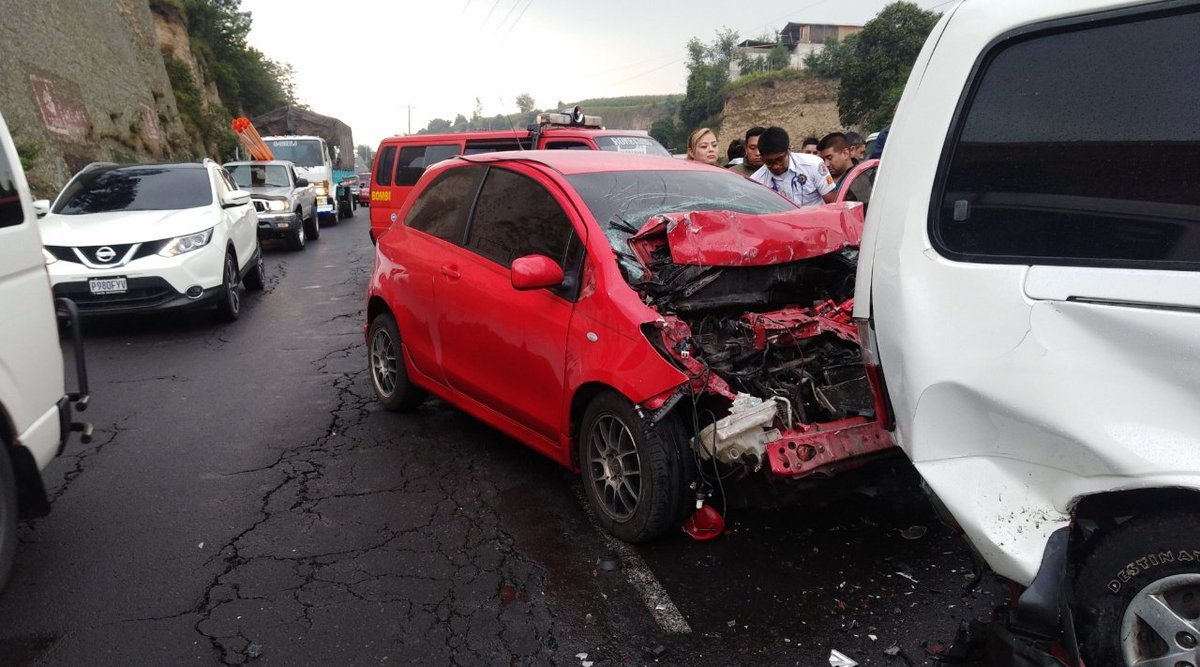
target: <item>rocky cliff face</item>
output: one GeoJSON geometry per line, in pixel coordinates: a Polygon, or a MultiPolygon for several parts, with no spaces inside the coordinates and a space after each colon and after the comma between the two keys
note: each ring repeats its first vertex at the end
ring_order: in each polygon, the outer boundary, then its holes
{"type": "Polygon", "coordinates": [[[148,0],[114,0],[102,3],[91,0],[48,0],[41,2],[5,2],[0,31],[0,106],[22,154],[29,164],[28,174],[37,197],[52,197],[78,169],[92,161],[143,162],[192,158],[193,153],[185,134],[157,42],[148,0]]]}
{"type": "Polygon", "coordinates": [[[192,51],[184,17],[173,6],[166,4],[155,4],[152,8],[153,26],[160,52],[163,58],[177,61],[185,65],[197,85],[202,87],[201,105],[205,111],[214,106],[219,107],[223,105],[215,83],[210,82],[204,84],[209,78],[203,65],[192,51]]]}
{"type": "Polygon", "coordinates": [[[838,82],[805,78],[795,79],[766,80],[734,90],[726,101],[721,129],[721,148],[725,148],[732,139],[742,136],[752,126],[778,126],[787,130],[793,142],[793,148],[798,150],[800,141],[807,136],[821,137],[830,132],[847,130],[839,120],[837,106],[838,82]]]}

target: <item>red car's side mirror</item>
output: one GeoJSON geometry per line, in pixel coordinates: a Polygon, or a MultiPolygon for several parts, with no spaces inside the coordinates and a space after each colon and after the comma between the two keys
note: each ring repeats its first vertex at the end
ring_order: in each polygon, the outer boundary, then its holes
{"type": "Polygon", "coordinates": [[[511,266],[511,281],[515,290],[530,290],[554,287],[561,285],[564,279],[563,269],[549,257],[535,254],[521,257],[514,260],[511,266]]]}

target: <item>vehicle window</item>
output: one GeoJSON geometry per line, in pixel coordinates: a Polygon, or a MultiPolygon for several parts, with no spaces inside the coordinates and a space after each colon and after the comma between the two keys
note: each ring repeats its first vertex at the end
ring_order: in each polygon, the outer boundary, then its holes
{"type": "Polygon", "coordinates": [[[301,167],[310,167],[323,166],[324,158],[320,141],[313,139],[304,140],[300,139],[275,139],[265,141],[277,160],[290,161],[301,167]]]}
{"type": "Polygon", "coordinates": [[[586,143],[578,141],[562,141],[545,142],[545,149],[550,150],[592,150],[592,147],[586,143]]]}
{"type": "Polygon", "coordinates": [[[467,248],[506,267],[510,266],[513,259],[530,254],[541,254],[553,259],[565,268],[567,251],[573,228],[566,214],[548,191],[530,178],[501,168],[492,168],[488,173],[475,208],[468,236],[467,248]]]}
{"type": "Polygon", "coordinates": [[[412,229],[418,230],[458,245],[462,245],[468,214],[473,203],[486,168],[478,166],[468,166],[447,171],[439,175],[415,200],[405,219],[405,225],[412,229]]]}
{"type": "Polygon", "coordinates": [[[226,170],[232,178],[237,188],[258,187],[288,187],[290,183],[288,176],[289,169],[283,165],[227,165],[226,170]]]}
{"type": "Polygon", "coordinates": [[[24,215],[16,184],[14,169],[4,155],[0,152],[0,228],[21,225],[24,221],[24,215]]]}
{"type": "Polygon", "coordinates": [[[169,210],[190,208],[208,205],[213,201],[212,189],[207,167],[198,166],[164,166],[130,167],[95,171],[84,174],[71,183],[54,204],[54,212],[69,215],[125,210],[169,210]]]}
{"type": "Polygon", "coordinates": [[[528,140],[523,141],[516,139],[510,140],[473,140],[467,142],[463,153],[465,155],[471,155],[494,152],[505,151],[514,151],[531,148],[530,144],[528,140]]]}
{"type": "Polygon", "coordinates": [[[944,158],[930,231],[935,245],[944,255],[971,261],[1180,269],[1200,266],[1200,193],[1190,172],[1200,159],[1200,127],[1194,115],[1200,104],[1200,52],[1194,41],[1200,30],[1200,13],[1194,8],[1074,25],[1002,42],[983,64],[980,75],[960,114],[953,151],[944,158]]]}
{"type": "Polygon", "coordinates": [[[415,185],[426,168],[436,163],[460,154],[460,148],[458,144],[449,145],[405,146],[401,148],[397,165],[395,177],[395,185],[402,186],[415,185]]]}
{"type": "Polygon", "coordinates": [[[376,165],[375,184],[383,186],[387,186],[391,185],[396,152],[396,146],[386,146],[378,156],[376,165]]]}
{"type": "Polygon", "coordinates": [[[596,136],[594,139],[599,150],[627,153],[634,153],[670,157],[670,153],[656,140],[648,136],[635,135],[631,136],[596,136]]]}
{"type": "Polygon", "coordinates": [[[724,210],[746,213],[775,213],[797,209],[795,205],[768,189],[745,178],[733,177],[729,173],[693,171],[656,171],[601,172],[572,175],[566,178],[583,199],[595,220],[603,230],[627,277],[640,280],[643,269],[630,252],[627,240],[641,228],[652,215],[682,211],[709,211],[724,210]]]}

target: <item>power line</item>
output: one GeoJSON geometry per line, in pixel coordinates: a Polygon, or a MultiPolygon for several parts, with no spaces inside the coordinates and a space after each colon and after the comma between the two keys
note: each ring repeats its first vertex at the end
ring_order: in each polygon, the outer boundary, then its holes
{"type": "Polygon", "coordinates": [[[665,64],[616,82],[608,85],[610,87],[616,86],[629,81],[633,80],[660,70],[683,61],[685,58],[678,58],[665,64]]]}
{"type": "Polygon", "coordinates": [[[527,0],[526,4],[504,35],[503,38],[507,38],[507,37],[515,28],[525,14],[531,4],[532,4],[533,0],[527,0]]]}
{"type": "Polygon", "coordinates": [[[521,0],[515,0],[513,4],[498,25],[497,28],[498,29],[504,25],[512,14],[516,7],[520,4],[521,0]]]}
{"type": "Polygon", "coordinates": [[[485,26],[488,21],[498,5],[499,5],[501,0],[496,0],[491,9],[487,14],[483,20],[480,25],[481,28],[485,26]]]}

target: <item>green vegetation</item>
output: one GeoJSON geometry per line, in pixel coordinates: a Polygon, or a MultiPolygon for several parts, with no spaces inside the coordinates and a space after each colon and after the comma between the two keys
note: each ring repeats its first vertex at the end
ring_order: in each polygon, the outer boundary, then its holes
{"type": "Polygon", "coordinates": [[[165,58],[167,70],[185,128],[190,138],[216,160],[232,156],[237,142],[228,125],[234,115],[254,116],[289,104],[296,104],[291,66],[271,60],[245,42],[251,26],[251,13],[240,11],[240,0],[150,0],[151,10],[168,20],[182,23],[187,30],[191,52],[198,62],[204,81],[197,81],[188,65],[172,58],[165,58]],[[215,85],[223,106],[209,103],[203,89],[209,84],[215,85]]]}
{"type": "Polygon", "coordinates": [[[840,73],[841,83],[838,99],[839,114],[843,124],[879,128],[889,123],[915,60],[940,15],[923,9],[911,2],[896,2],[887,6],[872,20],[868,21],[853,43],[852,51],[840,49],[830,56],[827,71],[840,73]]]}
{"type": "Polygon", "coordinates": [[[676,145],[686,143],[686,136],[694,129],[705,126],[717,129],[725,101],[722,91],[730,79],[729,73],[733,49],[740,39],[735,31],[723,28],[712,42],[705,44],[695,37],[687,43],[688,57],[687,65],[688,75],[685,97],[680,103],[676,145]]]}
{"type": "Polygon", "coordinates": [[[808,54],[804,59],[805,67],[818,77],[829,79],[839,79],[845,70],[847,65],[855,56],[858,46],[859,34],[848,35],[845,41],[839,41],[837,37],[832,37],[826,40],[823,50],[808,54]]]}
{"type": "Polygon", "coordinates": [[[32,170],[41,150],[39,146],[35,144],[21,141],[16,141],[15,146],[21,165],[23,171],[28,172],[32,170]]]}
{"type": "Polygon", "coordinates": [[[781,70],[759,72],[740,77],[728,83],[721,91],[723,95],[727,97],[736,91],[754,86],[773,87],[777,81],[811,79],[815,76],[807,71],[792,68],[780,69],[781,70]]]}

